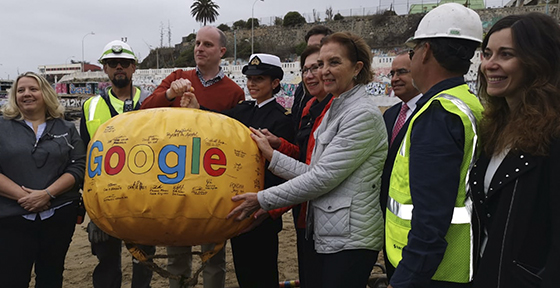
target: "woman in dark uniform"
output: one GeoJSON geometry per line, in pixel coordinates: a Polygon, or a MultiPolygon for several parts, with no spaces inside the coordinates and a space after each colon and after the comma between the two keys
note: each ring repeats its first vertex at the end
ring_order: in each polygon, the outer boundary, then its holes
{"type": "MultiPolygon", "coordinates": [[[[247,88],[253,100],[240,102],[235,108],[221,112],[241,122],[248,127],[259,129],[266,129],[276,135],[292,142],[294,137],[293,124],[288,112],[282,106],[276,102],[274,95],[280,91],[280,82],[284,75],[280,60],[277,56],[268,54],[253,54],[250,58],[249,64],[243,67],[242,73],[247,76],[247,88]]],[[[275,219],[267,217],[262,218],[255,220],[256,224],[263,221],[253,229],[231,239],[232,251],[236,274],[240,288],[254,287],[259,288],[278,287],[279,282],[277,261],[278,253],[278,234],[282,228],[282,218],[275,219]]],[[[282,178],[276,176],[266,169],[264,188],[275,186],[284,182],[282,178]]],[[[200,108],[193,93],[186,92],[181,102],[181,107],[200,108]]]]}

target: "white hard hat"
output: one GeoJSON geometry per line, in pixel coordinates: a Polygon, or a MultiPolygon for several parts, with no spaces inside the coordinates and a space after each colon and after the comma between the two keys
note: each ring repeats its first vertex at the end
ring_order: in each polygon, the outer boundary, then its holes
{"type": "Polygon", "coordinates": [[[119,40],[115,40],[110,42],[104,47],[103,52],[99,60],[100,63],[103,64],[103,60],[112,58],[129,59],[133,60],[137,62],[137,59],[131,47],[126,43],[119,40]]]}
{"type": "Polygon", "coordinates": [[[475,11],[460,4],[454,3],[446,3],[435,8],[429,12],[423,17],[418,26],[413,37],[409,38],[406,42],[406,46],[413,47],[418,40],[433,38],[452,38],[469,40],[481,43],[483,34],[482,23],[479,16],[475,11]]]}

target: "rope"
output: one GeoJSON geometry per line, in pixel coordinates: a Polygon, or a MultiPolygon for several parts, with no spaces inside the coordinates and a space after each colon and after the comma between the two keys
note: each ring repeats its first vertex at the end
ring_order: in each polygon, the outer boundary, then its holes
{"type": "Polygon", "coordinates": [[[205,252],[193,251],[190,253],[193,255],[198,255],[201,259],[202,263],[191,278],[182,275],[178,275],[171,273],[165,269],[161,268],[151,260],[156,259],[161,259],[173,257],[179,257],[188,255],[188,253],[182,253],[163,255],[148,255],[135,244],[129,243],[125,243],[126,247],[132,255],[140,264],[144,265],[161,276],[165,278],[173,279],[178,281],[181,288],[193,287],[197,284],[199,276],[206,266],[207,261],[223,248],[226,242],[215,245],[214,250],[205,252]]]}

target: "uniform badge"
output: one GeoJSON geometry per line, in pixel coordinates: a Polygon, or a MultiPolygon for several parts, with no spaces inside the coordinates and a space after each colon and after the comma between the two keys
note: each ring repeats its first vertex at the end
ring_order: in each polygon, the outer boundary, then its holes
{"type": "Polygon", "coordinates": [[[257,65],[261,64],[261,60],[258,57],[254,57],[252,61],[249,63],[252,65],[259,66],[257,65]]]}

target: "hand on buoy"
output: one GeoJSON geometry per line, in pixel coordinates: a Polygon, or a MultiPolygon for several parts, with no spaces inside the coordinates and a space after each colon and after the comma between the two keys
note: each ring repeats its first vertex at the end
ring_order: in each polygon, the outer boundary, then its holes
{"type": "Polygon", "coordinates": [[[239,214],[235,219],[238,221],[242,221],[249,217],[256,211],[261,207],[258,201],[257,193],[244,193],[246,194],[237,195],[232,197],[232,201],[237,202],[237,201],[246,200],[235,208],[227,215],[226,219],[229,219],[237,214],[239,214]]]}
{"type": "Polygon", "coordinates": [[[252,127],[248,127],[252,131],[251,137],[256,143],[263,156],[266,160],[270,161],[272,157],[274,149],[270,146],[269,140],[265,134],[266,133],[268,132],[270,134],[267,129],[264,134],[262,129],[256,129],[252,127]]]}

